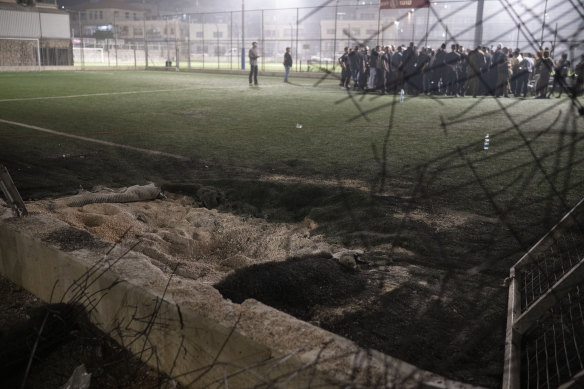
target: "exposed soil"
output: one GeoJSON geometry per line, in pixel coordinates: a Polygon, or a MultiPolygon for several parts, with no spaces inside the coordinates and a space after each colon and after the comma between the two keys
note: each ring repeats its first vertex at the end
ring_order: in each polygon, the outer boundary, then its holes
{"type": "Polygon", "coordinates": [[[66,207],[60,199],[27,202],[28,211],[49,214],[87,232],[58,231],[44,238],[67,251],[85,245],[99,248],[100,243],[93,236],[112,243],[120,240],[127,247],[139,241],[136,250],[151,258],[152,263],[164,271],[215,285],[226,297],[238,302],[253,298],[353,340],[362,346],[373,348],[449,378],[487,387],[499,387],[502,378],[506,292],[497,273],[490,275],[473,261],[459,266],[423,247],[432,245],[436,235],[456,233],[474,225],[495,225],[496,220],[462,212],[438,212],[434,214],[420,208],[413,209],[407,217],[418,233],[415,237],[405,230],[401,235],[358,229],[349,234],[344,243],[326,238],[321,227],[309,216],[295,223],[269,221],[269,211],[261,218],[208,209],[218,207],[226,196],[210,187],[198,187],[194,196],[166,193],[167,200],[118,204],[88,204],[81,207],[66,207]],[[424,241],[424,234],[434,237],[424,241]]]}

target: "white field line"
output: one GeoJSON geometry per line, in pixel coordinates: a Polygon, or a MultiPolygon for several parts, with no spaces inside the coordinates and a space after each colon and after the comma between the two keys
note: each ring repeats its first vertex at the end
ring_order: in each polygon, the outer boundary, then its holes
{"type": "Polygon", "coordinates": [[[29,101],[34,100],[67,99],[74,98],[91,97],[108,96],[119,95],[142,94],[146,94],[167,92],[171,92],[184,91],[198,89],[193,87],[194,88],[171,89],[152,90],[146,91],[137,91],[115,92],[76,95],[56,96],[36,97],[24,98],[0,99],[0,102],[6,102],[29,101]]]}
{"type": "MultiPolygon", "coordinates": [[[[89,97],[95,97],[108,96],[121,95],[146,94],[172,92],[177,92],[208,89],[250,89],[247,85],[243,86],[213,87],[199,87],[201,86],[187,88],[173,89],[166,89],[142,91],[109,92],[105,93],[83,94],[76,95],[56,96],[36,97],[22,98],[0,99],[0,103],[7,102],[12,102],[27,101],[40,100],[63,99],[67,99],[89,97]]],[[[259,88],[263,88],[284,87],[280,85],[263,85],[259,88]]]]}
{"type": "Polygon", "coordinates": [[[153,155],[168,157],[189,162],[191,159],[184,156],[153,150],[145,149],[137,147],[110,142],[77,135],[70,134],[35,126],[6,120],[0,119],[0,123],[3,123],[30,129],[54,135],[67,137],[70,138],[87,142],[95,143],[108,146],[120,148],[153,155]]]}

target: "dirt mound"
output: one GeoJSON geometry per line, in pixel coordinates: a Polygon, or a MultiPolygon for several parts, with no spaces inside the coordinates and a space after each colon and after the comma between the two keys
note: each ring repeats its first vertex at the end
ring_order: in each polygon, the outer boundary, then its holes
{"type": "Polygon", "coordinates": [[[300,258],[292,258],[282,262],[272,262],[254,265],[237,271],[215,286],[224,296],[239,304],[249,297],[255,299],[305,320],[311,317],[313,309],[318,306],[332,307],[342,305],[348,298],[356,296],[365,289],[366,280],[360,273],[349,270],[330,257],[318,256],[309,256],[300,258]]]}
{"type": "Polygon", "coordinates": [[[43,241],[59,245],[59,248],[64,251],[72,251],[85,248],[96,249],[102,249],[109,246],[107,244],[97,239],[92,235],[86,231],[85,231],[70,227],[66,227],[54,231],[44,237],[43,241]]]}
{"type": "Polygon", "coordinates": [[[283,261],[289,257],[309,255],[321,252],[332,252],[333,248],[325,242],[323,236],[311,234],[317,224],[308,219],[298,223],[277,223],[253,217],[239,216],[205,208],[213,191],[205,191],[209,194],[203,202],[191,197],[166,193],[167,199],[128,203],[96,203],[75,207],[63,206],[61,199],[36,201],[27,204],[28,211],[51,215],[81,230],[71,229],[56,232],[44,239],[49,242],[56,243],[63,250],[76,250],[88,246],[93,247],[97,244],[92,235],[112,244],[117,242],[128,247],[140,242],[134,249],[149,257],[154,265],[168,273],[175,271],[177,275],[199,280],[211,284],[217,283],[232,271],[248,266],[269,261],[283,261]]]}

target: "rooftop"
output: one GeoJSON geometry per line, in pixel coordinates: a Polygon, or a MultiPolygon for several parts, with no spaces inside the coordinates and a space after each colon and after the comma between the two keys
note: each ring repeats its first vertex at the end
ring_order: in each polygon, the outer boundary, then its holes
{"type": "Polygon", "coordinates": [[[127,4],[121,0],[94,0],[92,1],[83,1],[70,6],[67,8],[74,10],[84,10],[107,9],[115,9],[131,11],[144,11],[144,8],[140,6],[131,4],[127,4]]]}

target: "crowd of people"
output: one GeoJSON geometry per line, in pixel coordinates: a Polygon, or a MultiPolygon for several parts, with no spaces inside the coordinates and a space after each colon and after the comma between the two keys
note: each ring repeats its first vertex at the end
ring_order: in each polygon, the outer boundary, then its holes
{"type": "Polygon", "coordinates": [[[365,91],[380,91],[384,93],[404,93],[415,96],[421,94],[443,95],[456,97],[467,96],[491,95],[497,97],[524,97],[549,98],[557,92],[559,97],[570,88],[572,93],[581,94],[584,88],[584,53],[571,73],[571,64],[566,53],[555,62],[547,48],[535,53],[522,53],[519,49],[511,50],[499,44],[496,48],[491,48],[479,46],[472,50],[464,48],[457,44],[452,44],[449,51],[444,43],[437,51],[426,47],[419,50],[412,42],[408,47],[380,46],[371,49],[357,46],[353,48],[346,47],[342,56],[337,59],[342,69],[340,86],[349,89],[365,91]],[[575,78],[575,82],[568,82],[568,76],[575,78]]]}

